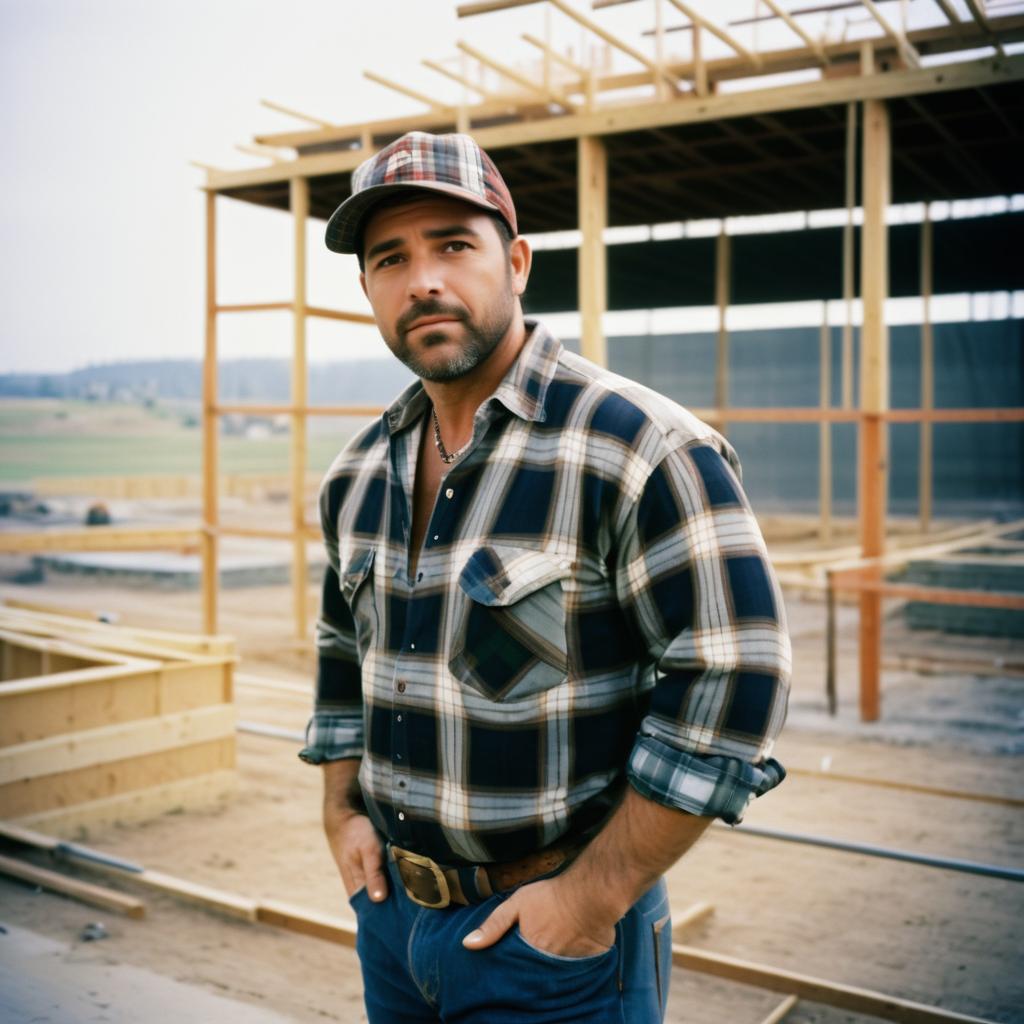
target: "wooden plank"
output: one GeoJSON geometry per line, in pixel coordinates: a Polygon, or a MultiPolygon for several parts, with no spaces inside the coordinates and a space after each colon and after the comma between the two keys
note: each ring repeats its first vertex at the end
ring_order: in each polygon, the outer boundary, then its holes
{"type": "Polygon", "coordinates": [[[368,70],[363,70],[363,76],[368,80],[416,100],[434,110],[439,111],[449,109],[446,105],[436,99],[393,80],[368,70]]]}
{"type": "Polygon", "coordinates": [[[219,578],[217,537],[213,531],[218,523],[218,420],[217,413],[218,391],[217,298],[216,265],[217,248],[216,225],[216,194],[208,191],[206,199],[205,238],[205,290],[206,312],[202,398],[203,404],[202,429],[203,530],[201,538],[202,578],[202,628],[208,634],[216,634],[219,578]]]}
{"type": "Polygon", "coordinates": [[[201,532],[194,527],[134,528],[98,526],[85,529],[26,532],[7,532],[0,534],[0,553],[8,554],[59,551],[113,551],[175,549],[191,548],[200,542],[201,532]]]}
{"type": "Polygon", "coordinates": [[[60,873],[35,866],[14,858],[0,855],[0,873],[75,899],[84,903],[125,914],[131,918],[140,919],[145,916],[145,905],[137,899],[127,896],[108,888],[81,881],[60,873]]]}
{"type": "Polygon", "coordinates": [[[993,1022],[898,998],[874,991],[767,966],[679,944],[673,944],[673,965],[744,984],[752,985],[856,1013],[860,1013],[906,1024],[993,1024],[993,1022]]]}
{"type": "Polygon", "coordinates": [[[844,182],[846,217],[843,227],[842,240],[842,288],[844,308],[844,318],[842,332],[841,380],[841,404],[844,409],[853,409],[853,344],[852,327],[854,280],[854,208],[856,200],[856,189],[857,103],[850,101],[847,105],[844,182]]]}
{"type": "MultiPolygon", "coordinates": [[[[101,851],[72,844],[65,854],[77,864],[83,864],[93,870],[116,874],[144,887],[163,892],[251,921],[256,921],[256,901],[204,885],[175,877],[156,870],[145,869],[140,872],[127,872],[101,851]],[[74,856],[74,850],[82,851],[87,860],[74,856]]],[[[0,836],[35,848],[58,851],[64,846],[59,839],[11,822],[0,821],[0,836]]]]}
{"type": "MultiPolygon", "coordinates": [[[[619,133],[845,103],[855,100],[892,98],[974,88],[1024,79],[1024,55],[1010,55],[1004,60],[985,59],[916,70],[893,71],[882,75],[854,76],[718,94],[695,103],[692,94],[661,103],[647,101],[559,116],[479,128],[473,133],[480,145],[489,150],[540,142],[619,133]]],[[[366,158],[362,150],[340,150],[301,157],[281,167],[254,168],[211,174],[207,187],[210,191],[285,181],[296,174],[314,176],[352,170],[366,158]]],[[[396,131],[433,124],[429,119],[417,124],[413,118],[396,119],[396,131]]],[[[306,144],[329,141],[333,133],[325,132],[306,137],[306,144]]],[[[693,74],[689,66],[669,67],[683,78],[693,74]]],[[[726,77],[715,70],[717,62],[709,62],[708,73],[711,78],[726,77]]],[[[283,137],[267,135],[260,140],[288,144],[283,137]]],[[[602,87],[611,88],[614,81],[602,79],[602,87]]]]}
{"type": "Polygon", "coordinates": [[[232,701],[232,664],[215,658],[184,664],[164,664],[159,671],[159,705],[161,714],[172,714],[232,701]]]}
{"type": "Polygon", "coordinates": [[[683,932],[689,930],[706,921],[714,912],[714,905],[702,901],[693,904],[680,914],[673,913],[672,930],[673,939],[678,941],[683,932]]]}
{"type": "MultiPolygon", "coordinates": [[[[933,281],[933,234],[929,208],[926,203],[924,218],[921,225],[920,270],[920,285],[922,300],[921,348],[921,409],[929,411],[934,410],[934,340],[931,317],[931,305],[933,281]]],[[[922,420],[920,428],[919,477],[919,511],[921,531],[926,532],[930,529],[932,513],[932,488],[933,436],[931,420],[922,420]]]]}
{"type": "Polygon", "coordinates": [[[780,1024],[796,1006],[798,1002],[797,996],[790,995],[763,1019],[762,1024],[780,1024]]]}
{"type": "Polygon", "coordinates": [[[294,409],[291,426],[290,465],[291,475],[290,497],[292,526],[294,533],[291,580],[293,596],[293,618],[295,634],[300,639],[305,637],[308,629],[307,612],[308,573],[305,531],[305,481],[308,457],[307,422],[302,409],[308,404],[308,374],[305,308],[307,296],[306,246],[309,209],[309,181],[304,178],[293,178],[290,185],[290,202],[293,224],[293,282],[294,292],[293,345],[291,381],[291,399],[294,409]]]}
{"type": "Polygon", "coordinates": [[[301,934],[355,948],[356,926],[354,922],[316,911],[273,900],[262,900],[257,907],[257,921],[301,934]]]}
{"type": "Polygon", "coordinates": [[[84,802],[97,800],[178,780],[233,768],[235,763],[235,738],[230,736],[156,752],[0,785],[0,816],[17,819],[29,815],[71,807],[84,802]]]}
{"type": "Polygon", "coordinates": [[[109,666],[56,675],[41,683],[34,680],[4,684],[0,689],[0,747],[46,738],[55,735],[89,729],[115,723],[150,717],[159,714],[160,666],[153,664],[141,668],[134,664],[127,666],[109,666]]]}
{"type": "Polygon", "coordinates": [[[223,808],[226,799],[238,789],[238,778],[236,770],[228,769],[180,779],[146,788],[121,792],[111,796],[83,802],[69,807],[47,810],[21,817],[18,823],[35,828],[42,828],[69,837],[80,836],[82,828],[100,828],[113,827],[128,822],[151,820],[155,817],[173,811],[223,808]]]}
{"type": "MultiPolygon", "coordinates": [[[[884,554],[887,499],[888,446],[886,425],[877,414],[889,408],[889,343],[884,304],[888,293],[888,252],[886,215],[891,189],[891,146],[889,116],[885,102],[871,100],[864,104],[862,195],[864,214],[861,259],[861,288],[864,322],[861,335],[860,406],[863,414],[858,432],[858,497],[859,531],[863,557],[872,558],[884,554]]],[[[882,604],[880,594],[865,592],[860,597],[859,653],[860,657],[860,710],[862,721],[876,721],[880,715],[880,666],[882,646],[882,604]]]]}
{"type": "Polygon", "coordinates": [[[872,0],[860,0],[863,5],[889,38],[895,42],[901,56],[910,68],[920,68],[920,57],[916,50],[910,43],[903,32],[892,26],[872,0]]]}
{"type": "Polygon", "coordinates": [[[498,61],[462,40],[456,42],[458,49],[510,81],[514,82],[526,91],[554,101],[570,111],[578,109],[578,104],[571,100],[562,90],[555,88],[545,89],[543,85],[503,63],[498,61]]]}
{"type": "Polygon", "coordinates": [[[723,221],[720,231],[716,239],[715,256],[715,295],[718,323],[717,328],[715,374],[715,397],[717,409],[717,426],[724,434],[726,427],[726,412],[728,405],[729,377],[729,340],[727,324],[727,316],[730,292],[731,268],[731,253],[730,240],[723,221]]]}
{"type": "MultiPolygon", "coordinates": [[[[832,465],[831,424],[823,421],[819,426],[819,537],[824,542],[830,541],[832,530],[832,465]]],[[[831,404],[831,330],[828,322],[827,303],[823,303],[823,317],[820,329],[819,346],[819,397],[821,408],[827,411],[831,404]]]]}
{"type": "Polygon", "coordinates": [[[321,128],[331,128],[335,126],[332,122],[307,114],[266,99],[261,99],[260,104],[267,108],[307,122],[321,128]]]}
{"type": "Polygon", "coordinates": [[[765,0],[766,6],[789,27],[792,32],[799,36],[802,40],[821,60],[823,64],[828,65],[830,60],[820,41],[810,36],[796,20],[782,7],[774,0],[765,0]]]}
{"type": "Polygon", "coordinates": [[[581,136],[577,144],[577,181],[578,221],[582,237],[578,254],[579,294],[578,299],[581,318],[581,355],[602,367],[607,365],[607,350],[602,317],[607,307],[607,274],[606,251],[603,235],[607,222],[608,187],[606,147],[601,139],[581,136]]]}
{"type": "Polygon", "coordinates": [[[682,14],[690,19],[694,24],[714,35],[755,67],[760,68],[763,62],[760,56],[754,53],[740,43],[733,35],[707,19],[683,0],[669,0],[682,14]]]}
{"type": "MultiPolygon", "coordinates": [[[[334,417],[352,416],[367,417],[375,417],[384,413],[385,407],[377,405],[343,405],[339,406],[308,406],[301,410],[306,415],[320,415],[334,417]]],[[[216,410],[221,414],[232,413],[254,415],[292,415],[296,410],[291,404],[264,404],[243,403],[239,404],[220,404],[216,410]]]]}
{"type": "Polygon", "coordinates": [[[376,322],[372,314],[331,309],[323,307],[305,305],[305,314],[316,318],[329,319],[343,322],[363,324],[374,326],[376,322]]]}
{"type": "Polygon", "coordinates": [[[0,785],[93,766],[234,735],[235,728],[235,708],[230,703],[173,714],[167,714],[84,730],[0,748],[0,785]]]}

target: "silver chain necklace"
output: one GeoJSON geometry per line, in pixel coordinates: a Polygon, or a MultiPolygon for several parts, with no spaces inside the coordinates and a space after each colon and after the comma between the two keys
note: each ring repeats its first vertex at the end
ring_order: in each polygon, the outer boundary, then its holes
{"type": "Polygon", "coordinates": [[[436,448],[443,463],[450,465],[460,457],[468,448],[472,438],[464,446],[454,453],[449,453],[444,444],[441,435],[440,427],[435,407],[431,407],[433,420],[434,438],[436,448]]]}

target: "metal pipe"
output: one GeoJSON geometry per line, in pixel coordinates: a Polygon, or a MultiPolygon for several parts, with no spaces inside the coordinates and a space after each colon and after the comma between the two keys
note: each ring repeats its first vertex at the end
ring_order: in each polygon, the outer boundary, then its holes
{"type": "Polygon", "coordinates": [[[300,732],[276,726],[246,721],[236,721],[236,731],[241,732],[294,741],[300,743],[305,743],[305,736],[300,732]]]}
{"type": "Polygon", "coordinates": [[[1020,882],[1024,880],[1024,869],[1020,869],[959,859],[939,857],[867,844],[856,843],[824,837],[794,833],[752,825],[728,826],[732,832],[808,845],[818,846],[888,859],[1020,882]]]}

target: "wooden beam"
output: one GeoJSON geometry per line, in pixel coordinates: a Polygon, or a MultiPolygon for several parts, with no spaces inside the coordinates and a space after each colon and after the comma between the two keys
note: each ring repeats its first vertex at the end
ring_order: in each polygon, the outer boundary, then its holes
{"type": "Polygon", "coordinates": [[[899,53],[910,68],[920,68],[920,57],[917,51],[907,39],[904,33],[892,25],[881,12],[873,0],[861,0],[862,4],[891,40],[896,43],[899,53]]]}
{"type": "MultiPolygon", "coordinates": [[[[841,104],[855,100],[893,98],[909,95],[977,88],[1024,79],[1024,55],[1012,55],[1001,61],[986,59],[917,70],[899,70],[882,75],[837,77],[770,88],[725,93],[694,102],[692,96],[656,104],[651,101],[477,129],[473,135],[485,149],[496,149],[583,136],[613,135],[634,131],[841,104]]],[[[232,189],[284,181],[296,174],[314,176],[354,170],[366,157],[358,148],[302,156],[283,167],[262,167],[211,174],[206,189],[232,189]]],[[[395,122],[398,130],[429,123],[408,117],[395,122]]],[[[327,131],[319,141],[315,132],[306,137],[306,144],[331,140],[327,131]]],[[[709,77],[719,78],[715,61],[708,66],[709,77]]],[[[265,140],[285,144],[285,136],[265,136],[265,140]]],[[[692,73],[677,65],[672,72],[692,73]]],[[[289,136],[290,142],[298,144],[298,136],[289,136]]],[[[612,79],[601,83],[611,88],[612,79]]]]}
{"type": "Polygon", "coordinates": [[[844,307],[844,317],[842,331],[841,370],[841,404],[844,409],[853,409],[853,331],[852,321],[853,311],[854,267],[854,210],[856,196],[857,103],[850,101],[847,105],[845,158],[845,200],[846,214],[842,235],[842,288],[844,307]]]}
{"type": "Polygon", "coordinates": [[[306,122],[321,128],[331,128],[335,127],[334,123],[314,116],[303,113],[291,108],[266,99],[261,99],[260,102],[264,107],[306,122]]]}
{"type": "Polygon", "coordinates": [[[434,98],[402,84],[368,70],[364,70],[363,75],[368,80],[421,102],[433,110],[438,111],[452,109],[447,105],[442,103],[434,98]]]}
{"type": "MultiPolygon", "coordinates": [[[[831,424],[824,420],[819,426],[819,536],[823,542],[831,539],[832,527],[832,463],[831,424]]],[[[819,392],[821,409],[828,410],[831,406],[831,331],[828,321],[828,310],[827,303],[823,303],[819,342],[819,392]]]]}
{"type": "Polygon", "coordinates": [[[423,59],[420,64],[438,73],[487,98],[498,99],[497,94],[490,92],[464,75],[454,72],[441,64],[428,59],[423,59]]]}
{"type": "Polygon", "coordinates": [[[507,79],[514,82],[527,91],[558,103],[568,110],[573,111],[578,109],[578,104],[568,98],[560,89],[554,88],[546,90],[543,84],[533,80],[526,75],[498,61],[462,40],[456,42],[457,48],[485,66],[490,68],[507,79]]]}
{"type": "Polygon", "coordinates": [[[206,198],[205,239],[205,338],[202,393],[203,411],[202,421],[203,531],[201,542],[202,568],[202,623],[204,631],[209,634],[216,634],[219,578],[217,541],[214,532],[218,522],[218,423],[216,413],[218,382],[217,308],[216,260],[217,254],[216,217],[216,193],[208,192],[206,198]]]}
{"type": "Polygon", "coordinates": [[[791,15],[774,0],[764,0],[767,7],[791,29],[798,37],[802,39],[809,48],[818,55],[823,64],[827,65],[831,62],[820,41],[811,36],[791,15]]]}
{"type": "Polygon", "coordinates": [[[472,16],[525,6],[529,6],[545,0],[477,0],[479,2],[465,3],[457,7],[456,13],[459,18],[472,16]]]}
{"type": "Polygon", "coordinates": [[[780,1024],[796,1006],[798,1002],[798,998],[794,995],[790,995],[785,999],[761,1021],[761,1024],[780,1024]]]}
{"type": "MultiPolygon", "coordinates": [[[[921,345],[920,367],[921,379],[920,405],[922,409],[930,411],[934,408],[934,341],[931,314],[931,304],[933,284],[933,233],[929,207],[925,203],[925,214],[921,226],[920,261],[920,288],[922,300],[921,345]]],[[[932,422],[923,419],[920,425],[919,476],[919,505],[920,529],[926,533],[931,527],[932,506],[933,442],[932,422]]]]}
{"type": "Polygon", "coordinates": [[[12,554],[18,553],[58,551],[137,551],[171,549],[193,549],[201,544],[203,534],[198,527],[130,528],[117,527],[93,527],[84,529],[0,533],[0,553],[12,554]]]}
{"type": "Polygon", "coordinates": [[[356,940],[356,926],[352,922],[330,915],[278,901],[262,900],[257,907],[257,921],[290,931],[354,948],[356,940]]]}
{"type": "Polygon", "coordinates": [[[966,0],[967,5],[973,19],[980,29],[988,34],[992,43],[1000,57],[1007,56],[999,40],[981,6],[977,0],[966,0]]]}
{"type": "MultiPolygon", "coordinates": [[[[889,114],[885,102],[869,100],[864,106],[862,199],[864,211],[861,256],[861,293],[863,309],[860,361],[860,408],[863,415],[858,432],[858,507],[860,539],[863,557],[873,558],[884,554],[887,503],[888,452],[886,424],[879,415],[889,409],[889,348],[885,309],[888,287],[888,253],[886,215],[891,193],[891,144],[889,114]]],[[[860,709],[862,721],[876,721],[880,715],[880,670],[882,639],[882,601],[877,593],[864,592],[860,599],[860,709]]]]}
{"type": "Polygon", "coordinates": [[[376,321],[372,314],[335,310],[322,307],[306,305],[305,310],[305,315],[320,318],[376,326],[376,321]]]}
{"type": "Polygon", "coordinates": [[[957,25],[961,24],[959,17],[949,0],[935,0],[936,4],[951,25],[957,25]]]}
{"type": "Polygon", "coordinates": [[[307,611],[308,572],[305,530],[305,480],[308,457],[307,424],[303,410],[308,402],[308,375],[306,321],[307,280],[306,265],[307,226],[309,211],[309,183],[307,178],[293,178],[290,185],[290,203],[293,222],[293,260],[294,278],[293,353],[291,379],[291,400],[295,411],[292,415],[290,456],[291,466],[291,485],[290,489],[292,528],[294,532],[292,567],[293,610],[295,634],[298,639],[305,639],[308,630],[307,611]]]}
{"type": "Polygon", "coordinates": [[[578,255],[579,296],[578,301],[581,318],[581,355],[602,367],[607,365],[607,350],[602,317],[607,307],[607,276],[606,249],[603,236],[607,223],[608,186],[607,153],[603,139],[582,136],[577,143],[577,171],[578,223],[582,235],[578,255]]]}
{"type": "Polygon", "coordinates": [[[588,18],[562,0],[549,0],[553,7],[569,18],[596,35],[611,46],[626,54],[648,69],[654,76],[661,75],[675,90],[680,84],[677,76],[665,69],[660,69],[655,62],[642,53],[626,43],[594,21],[588,18]]]}
{"type": "Polygon", "coordinates": [[[706,921],[714,912],[714,905],[701,901],[692,905],[680,914],[673,913],[672,931],[673,939],[678,941],[683,933],[706,921]]]}
{"type": "Polygon", "coordinates": [[[701,28],[714,35],[743,58],[759,69],[762,65],[762,58],[742,45],[728,32],[711,22],[683,0],[669,0],[681,13],[692,21],[695,27],[701,28]]]}
{"type": "Polygon", "coordinates": [[[728,406],[729,378],[729,340],[727,324],[727,314],[730,294],[731,268],[731,249],[730,240],[723,221],[716,240],[715,255],[715,298],[718,318],[716,344],[715,379],[715,398],[717,410],[719,414],[718,427],[724,434],[726,427],[726,411],[728,406]]]}
{"type": "Polygon", "coordinates": [[[520,36],[524,41],[539,49],[554,62],[559,64],[579,77],[581,81],[586,75],[588,70],[562,54],[546,43],[529,33],[524,33],[520,36]]]}
{"type": "Polygon", "coordinates": [[[908,1024],[993,1024],[993,1022],[902,999],[871,990],[855,987],[702,950],[681,944],[673,944],[673,965],[743,984],[752,985],[852,1012],[908,1024]]]}
{"type": "Polygon", "coordinates": [[[145,916],[145,905],[137,899],[122,894],[114,890],[78,880],[57,872],[35,866],[15,858],[0,855],[0,873],[101,908],[125,914],[131,918],[140,919],[145,916]]]}
{"type": "Polygon", "coordinates": [[[258,145],[240,143],[235,145],[235,149],[243,153],[270,160],[275,163],[281,163],[290,158],[269,147],[258,145]]]}

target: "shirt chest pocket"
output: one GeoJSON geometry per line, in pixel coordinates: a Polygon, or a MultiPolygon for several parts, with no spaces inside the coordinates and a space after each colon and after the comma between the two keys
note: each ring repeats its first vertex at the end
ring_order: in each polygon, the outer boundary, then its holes
{"type": "Polygon", "coordinates": [[[469,559],[459,577],[460,607],[449,667],[456,677],[492,701],[507,702],[522,699],[565,681],[568,671],[565,597],[562,581],[571,574],[571,562],[537,551],[494,545],[477,549],[469,559]]]}
{"type": "Polygon", "coordinates": [[[354,624],[358,657],[361,664],[378,632],[378,616],[373,575],[375,549],[366,549],[357,552],[352,556],[340,577],[340,585],[343,597],[351,612],[354,624]]]}

